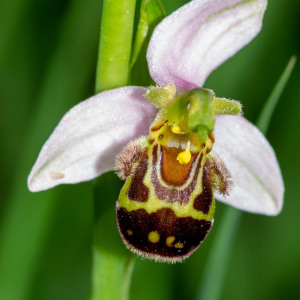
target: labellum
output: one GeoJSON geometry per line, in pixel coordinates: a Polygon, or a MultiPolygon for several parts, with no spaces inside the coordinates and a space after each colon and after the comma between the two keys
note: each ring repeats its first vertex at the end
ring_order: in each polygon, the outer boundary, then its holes
{"type": "Polygon", "coordinates": [[[116,172],[125,182],[116,205],[118,227],[123,240],[127,247],[137,254],[159,261],[176,262],[188,257],[192,252],[198,248],[209,232],[214,221],[215,203],[213,195],[213,188],[224,195],[228,195],[232,186],[231,176],[220,157],[210,155],[214,142],[213,128],[216,114],[221,113],[241,113],[239,102],[214,97],[213,92],[203,89],[197,89],[175,96],[173,84],[163,88],[151,88],[145,96],[160,109],[159,113],[150,128],[149,137],[144,136],[130,142],[116,158],[116,172]],[[165,97],[168,90],[170,97],[165,97]]]}

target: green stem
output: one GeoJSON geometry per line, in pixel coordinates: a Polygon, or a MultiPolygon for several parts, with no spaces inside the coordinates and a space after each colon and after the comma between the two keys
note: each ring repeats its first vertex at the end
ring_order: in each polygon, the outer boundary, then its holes
{"type": "Polygon", "coordinates": [[[132,255],[129,258],[125,271],[124,276],[123,285],[121,290],[121,294],[124,295],[124,300],[130,299],[129,298],[129,294],[131,283],[132,276],[136,260],[136,257],[132,255]]]}
{"type": "MultiPolygon", "coordinates": [[[[125,248],[118,233],[116,226],[114,205],[118,197],[119,188],[120,183],[113,174],[107,174],[100,177],[96,183],[94,192],[95,206],[95,222],[93,256],[93,262],[91,300],[127,300],[129,296],[129,290],[135,259],[125,248]]],[[[129,83],[132,40],[136,0],[124,0],[120,1],[110,0],[104,0],[103,6],[96,79],[96,85],[95,89],[96,93],[105,90],[127,85],[129,83]]]]}
{"type": "Polygon", "coordinates": [[[104,90],[127,85],[129,80],[131,50],[132,46],[132,41],[134,18],[136,0],[125,0],[121,1],[109,0],[104,0],[100,34],[100,38],[97,67],[96,80],[96,93],[104,90]]]}
{"type": "MultiPolygon", "coordinates": [[[[216,300],[220,298],[225,279],[226,271],[229,261],[231,251],[237,231],[237,228],[242,215],[242,212],[231,207],[227,207],[224,214],[219,230],[212,246],[212,250],[203,273],[203,278],[198,292],[197,299],[202,300],[216,300]]],[[[287,83],[296,62],[296,57],[292,56],[264,106],[258,119],[257,124],[258,128],[266,135],[271,119],[272,115],[282,93],[287,83]]]]}
{"type": "Polygon", "coordinates": [[[114,255],[107,254],[105,257],[97,251],[95,251],[95,261],[97,266],[101,265],[102,267],[98,270],[95,269],[95,273],[93,277],[93,285],[101,287],[94,291],[91,297],[91,300],[129,300],[129,293],[131,278],[133,271],[135,263],[135,257],[131,256],[126,258],[126,263],[123,262],[123,259],[119,260],[116,260],[114,255]],[[117,282],[121,284],[117,289],[115,283],[117,282]]]}
{"type": "Polygon", "coordinates": [[[116,225],[115,214],[115,202],[118,196],[122,183],[112,172],[102,175],[96,182],[94,191],[95,203],[95,227],[94,234],[93,257],[92,287],[91,300],[101,300],[105,299],[112,300],[127,300],[129,292],[131,277],[135,260],[135,257],[124,247],[116,225]]]}

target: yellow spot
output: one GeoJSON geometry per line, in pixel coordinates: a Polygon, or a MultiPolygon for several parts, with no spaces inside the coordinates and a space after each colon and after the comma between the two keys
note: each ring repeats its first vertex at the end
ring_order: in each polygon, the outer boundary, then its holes
{"type": "Polygon", "coordinates": [[[51,178],[54,179],[61,179],[65,177],[66,176],[62,173],[58,172],[51,172],[50,175],[51,178]]]}
{"type": "Polygon", "coordinates": [[[175,236],[169,236],[166,240],[166,245],[169,247],[173,247],[172,243],[175,241],[175,236]]]}
{"type": "Polygon", "coordinates": [[[179,126],[177,125],[172,125],[171,130],[172,132],[176,134],[180,134],[181,132],[181,130],[179,126]]]}
{"type": "Polygon", "coordinates": [[[133,235],[133,231],[132,230],[128,230],[126,231],[129,236],[132,236],[133,235]]]}
{"type": "Polygon", "coordinates": [[[182,152],[178,154],[177,159],[181,164],[186,164],[190,162],[191,158],[190,145],[190,141],[188,141],[186,149],[182,152]]]}
{"type": "Polygon", "coordinates": [[[178,242],[175,244],[175,248],[180,249],[182,249],[184,247],[183,243],[178,242]]]}
{"type": "Polygon", "coordinates": [[[160,237],[159,233],[155,231],[151,231],[148,235],[148,237],[149,241],[153,243],[157,243],[159,241],[160,237]]]}

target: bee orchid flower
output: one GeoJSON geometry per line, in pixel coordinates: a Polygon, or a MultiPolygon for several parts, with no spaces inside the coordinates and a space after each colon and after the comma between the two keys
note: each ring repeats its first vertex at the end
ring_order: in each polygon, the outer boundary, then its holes
{"type": "Polygon", "coordinates": [[[102,92],[80,103],[67,112],[44,145],[28,178],[29,189],[34,192],[48,189],[60,184],[71,184],[90,180],[110,170],[115,170],[125,183],[117,203],[117,214],[119,230],[126,245],[139,254],[162,261],[176,261],[189,256],[200,244],[212,226],[215,203],[212,191],[217,199],[244,211],[268,215],[277,215],[282,208],[284,188],[280,169],[273,149],[259,130],[242,116],[240,104],[234,101],[216,97],[212,91],[203,88],[203,84],[211,72],[252,40],[261,29],[264,12],[267,4],[267,0],[194,0],[179,9],[161,22],[154,31],[148,47],[147,58],[150,73],[157,86],[148,88],[133,86],[128,86],[102,92]]]}

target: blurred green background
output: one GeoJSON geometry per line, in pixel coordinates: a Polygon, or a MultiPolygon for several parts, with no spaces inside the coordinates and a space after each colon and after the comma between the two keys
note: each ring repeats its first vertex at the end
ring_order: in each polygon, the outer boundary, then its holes
{"type": "MultiPolygon", "coordinates": [[[[12,1],[0,0],[0,144],[1,177],[0,228],[0,300],[52,299],[59,300],[89,299],[91,268],[91,247],[93,223],[92,183],[85,183],[73,186],[60,186],[50,191],[33,194],[27,191],[26,178],[42,145],[65,112],[73,105],[93,94],[99,32],[101,1],[97,0],[16,0],[12,1]]],[[[300,68],[298,62],[274,114],[267,137],[276,152],[281,167],[286,188],[284,209],[278,217],[268,217],[244,213],[237,234],[228,266],[222,299],[300,299],[300,241],[299,236],[300,222],[299,179],[300,155],[298,154],[300,145],[300,68]]],[[[297,1],[270,0],[264,20],[263,30],[254,41],[212,74],[204,86],[213,89],[218,96],[241,100],[244,106],[245,115],[250,121],[255,122],[262,107],[291,56],[300,54],[300,7],[297,1]]],[[[134,271],[131,291],[132,299],[195,299],[204,266],[216,233],[220,227],[225,205],[217,203],[214,227],[203,245],[185,263],[173,265],[161,264],[138,259],[134,271]]],[[[187,1],[162,0],[168,14],[187,1]]]]}

